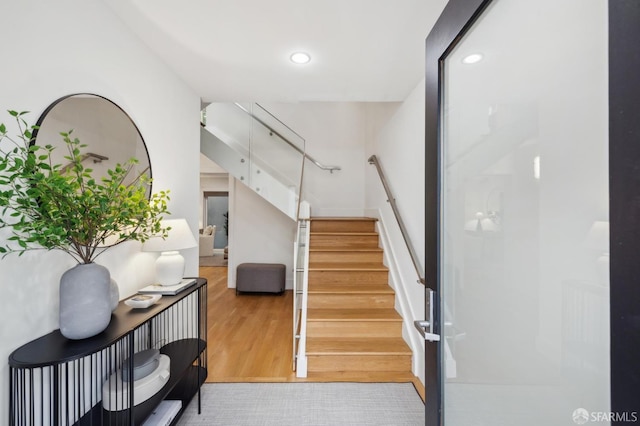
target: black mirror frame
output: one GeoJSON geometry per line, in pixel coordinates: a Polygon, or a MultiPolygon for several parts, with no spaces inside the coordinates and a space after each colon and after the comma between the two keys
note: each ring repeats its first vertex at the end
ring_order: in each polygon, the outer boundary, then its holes
{"type": "Polygon", "coordinates": [[[148,200],[152,194],[153,178],[152,167],[148,149],[144,138],[138,127],[128,113],[116,103],[106,97],[92,93],[86,92],[80,92],[63,96],[57,99],[53,102],[42,112],[37,121],[33,133],[32,144],[37,143],[37,136],[41,126],[47,116],[58,104],[67,99],[78,96],[96,97],[108,102],[120,111],[129,121],[138,134],[143,145],[146,156],[147,164],[149,165],[148,170],[149,177],[151,178],[151,186],[147,194],[148,200]]]}

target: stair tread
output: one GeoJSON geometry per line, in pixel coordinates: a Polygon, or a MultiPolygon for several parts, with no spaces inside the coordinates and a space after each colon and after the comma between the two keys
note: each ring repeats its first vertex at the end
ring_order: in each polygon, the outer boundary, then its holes
{"type": "Polygon", "coordinates": [[[356,247],[352,248],[348,247],[339,248],[341,247],[321,248],[311,248],[310,246],[309,251],[312,252],[360,252],[367,253],[371,252],[378,253],[383,252],[383,248],[375,247],[368,248],[368,247],[362,248],[356,247]]]}
{"type": "Polygon", "coordinates": [[[316,217],[311,217],[310,220],[313,221],[313,220],[320,221],[375,221],[379,220],[377,218],[369,217],[346,217],[348,216],[342,217],[325,217],[320,216],[316,217]]]}
{"type": "Polygon", "coordinates": [[[310,236],[378,236],[377,232],[356,232],[334,231],[325,231],[319,232],[314,231],[310,232],[310,236]]]}
{"type": "Polygon", "coordinates": [[[341,338],[320,337],[316,338],[307,338],[307,355],[407,355],[411,355],[411,350],[403,339],[398,337],[341,338]]]}
{"type": "Polygon", "coordinates": [[[379,262],[314,262],[309,264],[308,271],[316,270],[346,271],[388,271],[388,268],[379,262]]]}
{"type": "Polygon", "coordinates": [[[349,309],[315,308],[309,308],[307,312],[307,321],[402,321],[402,319],[395,309],[389,308],[353,308],[349,309]]]}
{"type": "Polygon", "coordinates": [[[341,294],[394,294],[393,289],[387,284],[351,283],[340,284],[330,283],[309,283],[309,287],[308,294],[334,294],[336,293],[341,294]]]}

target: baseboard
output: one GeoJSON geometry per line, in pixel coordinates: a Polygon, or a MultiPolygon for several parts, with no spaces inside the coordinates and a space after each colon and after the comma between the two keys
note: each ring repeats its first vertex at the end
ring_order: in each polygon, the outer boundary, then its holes
{"type": "MultiPolygon", "coordinates": [[[[379,210],[373,217],[378,217],[377,227],[384,254],[385,265],[389,268],[389,281],[396,294],[396,306],[403,320],[403,336],[412,350],[413,355],[412,364],[412,368],[413,374],[419,378],[424,383],[425,374],[423,361],[425,352],[424,342],[414,328],[413,321],[417,319],[421,319],[422,313],[414,312],[411,307],[403,279],[400,273],[400,268],[397,256],[399,255],[392,245],[383,216],[379,210]]],[[[416,281],[410,281],[413,285],[416,281]]]]}

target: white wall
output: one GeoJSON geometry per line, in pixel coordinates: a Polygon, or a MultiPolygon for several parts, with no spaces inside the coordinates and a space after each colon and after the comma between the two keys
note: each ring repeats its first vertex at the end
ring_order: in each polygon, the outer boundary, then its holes
{"type": "Polygon", "coordinates": [[[295,239],[296,223],[290,218],[268,202],[251,189],[236,179],[230,178],[230,190],[229,209],[228,284],[230,288],[236,288],[236,266],[242,263],[280,263],[286,265],[286,289],[292,289],[293,247],[293,243],[295,239]]]}
{"type": "MultiPolygon", "coordinates": [[[[34,123],[41,112],[53,101],[64,95],[80,92],[91,92],[107,97],[124,109],[137,125],[146,141],[153,169],[154,189],[171,189],[170,210],[174,216],[187,218],[193,231],[197,232],[198,210],[198,172],[199,132],[197,123],[200,107],[199,97],[162,63],[98,0],[64,0],[53,2],[27,0],[18,2],[1,2],[0,12],[7,24],[1,27],[4,60],[2,69],[0,109],[31,110],[30,118],[34,123]]],[[[70,257],[58,252],[31,252],[21,257],[13,256],[0,260],[0,359],[4,360],[17,347],[58,327],[58,284],[61,274],[73,264],[70,257]]],[[[139,252],[139,244],[131,242],[112,249],[98,260],[108,267],[120,287],[121,297],[126,297],[153,280],[153,255],[139,252]]],[[[197,275],[197,248],[183,251],[187,262],[186,275],[197,275]]],[[[0,391],[0,424],[7,424],[8,400],[7,386],[2,385],[0,391]]],[[[9,379],[7,362],[0,364],[0,383],[7,384],[9,379]]],[[[7,114],[0,114],[0,122],[6,122],[13,129],[7,114]]]]}
{"type": "Polygon", "coordinates": [[[240,181],[227,173],[213,162],[207,159],[200,164],[205,164],[210,174],[202,173],[200,177],[200,221],[204,213],[202,201],[204,191],[214,191],[229,192],[228,276],[228,288],[236,288],[236,267],[242,263],[281,263],[286,265],[286,289],[292,289],[293,247],[293,242],[295,238],[295,222],[282,212],[240,181]]]}
{"type": "MultiPolygon", "coordinates": [[[[366,147],[367,158],[371,155],[377,156],[390,187],[413,246],[419,259],[422,271],[424,270],[425,242],[425,180],[424,97],[425,87],[423,79],[402,104],[370,104],[368,111],[368,135],[366,147]]],[[[405,320],[404,335],[405,339],[412,342],[414,353],[414,373],[424,382],[424,353],[423,345],[416,342],[417,334],[409,324],[416,320],[424,319],[424,287],[417,283],[418,276],[412,263],[394,215],[389,204],[380,179],[374,166],[366,165],[365,201],[368,215],[379,218],[388,238],[385,253],[388,262],[394,262],[397,272],[390,274],[390,284],[396,291],[396,308],[400,310],[405,320]]]]}
{"type": "Polygon", "coordinates": [[[338,165],[343,169],[332,173],[320,169],[307,160],[304,173],[305,187],[311,207],[313,216],[362,216],[364,212],[364,170],[367,165],[365,154],[366,122],[366,103],[305,102],[303,103],[260,103],[268,110],[305,139],[307,153],[324,165],[338,165]]]}

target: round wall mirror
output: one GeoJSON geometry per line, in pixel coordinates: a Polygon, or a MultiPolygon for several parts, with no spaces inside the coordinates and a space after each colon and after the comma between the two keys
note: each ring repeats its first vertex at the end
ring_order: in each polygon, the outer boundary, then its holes
{"type": "MultiPolygon", "coordinates": [[[[128,176],[128,182],[132,181],[142,174],[146,174],[151,178],[151,170],[148,152],[142,136],[133,121],[118,105],[103,97],[92,94],[73,94],[57,100],[46,109],[37,122],[39,129],[34,132],[35,141],[39,146],[51,145],[55,147],[52,156],[53,163],[66,165],[67,161],[64,157],[69,154],[60,133],[72,130],[71,139],[78,138],[86,147],[82,149],[84,166],[94,169],[92,175],[97,180],[106,175],[106,171],[119,163],[123,164],[132,158],[136,158],[138,163],[128,176]]],[[[147,196],[151,195],[151,188],[148,189],[147,196]]]]}

